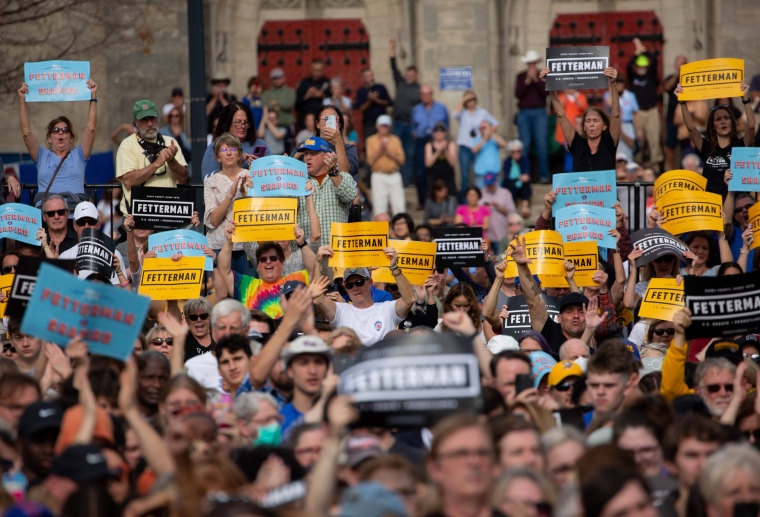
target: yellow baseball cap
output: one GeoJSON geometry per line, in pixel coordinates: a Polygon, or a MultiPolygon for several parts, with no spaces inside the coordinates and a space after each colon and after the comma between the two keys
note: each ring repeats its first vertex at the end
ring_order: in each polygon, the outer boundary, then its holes
{"type": "Polygon", "coordinates": [[[583,370],[577,363],[568,361],[560,361],[551,370],[549,374],[548,382],[549,388],[559,384],[568,377],[574,376],[583,377],[583,370]]]}

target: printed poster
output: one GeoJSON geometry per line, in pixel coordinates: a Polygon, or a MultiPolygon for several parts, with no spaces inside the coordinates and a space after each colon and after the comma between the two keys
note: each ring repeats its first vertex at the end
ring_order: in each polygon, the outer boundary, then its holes
{"type": "Polygon", "coordinates": [[[686,340],[701,337],[728,337],[747,334],[754,334],[760,326],[760,270],[748,273],[718,277],[690,276],[683,277],[686,307],[692,312],[691,324],[686,330],[686,340]]]}
{"type": "Polygon", "coordinates": [[[90,78],[90,63],[86,61],[76,61],[54,60],[39,62],[25,62],[24,67],[24,80],[29,86],[29,91],[26,97],[26,102],[88,101],[92,97],[86,81],[90,78]]]}
{"type": "Polygon", "coordinates": [[[575,272],[573,277],[577,286],[582,287],[595,287],[597,284],[591,279],[599,268],[598,255],[598,244],[594,241],[586,241],[584,242],[568,242],[564,243],[564,258],[573,262],[575,266],[575,272]]]}
{"type": "Polygon", "coordinates": [[[37,233],[42,225],[42,218],[41,209],[19,203],[7,203],[0,206],[0,239],[6,238],[26,243],[32,245],[40,246],[42,244],[37,239],[37,233]]]}
{"type": "Polygon", "coordinates": [[[472,89],[473,69],[471,66],[462,66],[458,67],[443,67],[439,68],[439,88],[441,91],[446,90],[465,90],[472,89]]]}
{"type": "Polygon", "coordinates": [[[684,287],[683,280],[679,286],[675,278],[652,278],[644,295],[639,310],[639,317],[658,319],[668,321],[673,321],[674,315],[685,305],[684,294],[684,287]]]}
{"type": "Polygon", "coordinates": [[[722,231],[724,227],[722,213],[722,195],[709,192],[687,191],[670,191],[662,196],[658,208],[661,214],[666,218],[666,222],[662,225],[663,229],[674,235],[678,235],[692,231],[707,230],[722,231]]]}
{"type": "Polygon", "coordinates": [[[130,356],[148,310],[150,299],[132,292],[106,284],[77,279],[69,273],[50,264],[44,263],[40,266],[38,278],[41,287],[35,290],[21,324],[22,332],[65,347],[71,339],[79,335],[88,345],[89,352],[114,358],[124,361],[130,356]]]}
{"type": "Polygon", "coordinates": [[[546,80],[546,90],[595,89],[608,88],[610,80],[602,74],[609,65],[609,46],[563,46],[546,48],[546,66],[549,70],[546,80]]]}
{"type": "Polygon", "coordinates": [[[704,176],[692,171],[679,169],[669,171],[662,174],[655,180],[654,187],[654,203],[659,210],[660,206],[658,203],[660,198],[665,194],[672,191],[705,191],[707,180],[704,176]]]}
{"type": "Polygon", "coordinates": [[[485,265],[485,257],[481,247],[483,239],[482,228],[478,227],[437,227],[432,229],[432,237],[437,246],[436,257],[436,267],[442,268],[463,267],[480,267],[485,265]]]}
{"type": "Polygon", "coordinates": [[[305,163],[289,156],[271,155],[251,161],[250,172],[253,183],[252,187],[248,187],[248,196],[259,197],[298,197],[307,195],[306,186],[308,175],[305,163]]]}
{"type": "Polygon", "coordinates": [[[17,267],[10,290],[9,299],[7,302],[4,315],[21,321],[24,314],[28,303],[35,291],[38,273],[41,263],[48,262],[73,274],[76,260],[49,259],[45,257],[26,257],[20,261],[17,267]]]}
{"type": "Polygon", "coordinates": [[[76,270],[81,273],[85,271],[102,275],[109,279],[113,272],[113,256],[116,246],[114,240],[101,232],[92,228],[84,228],[81,233],[80,239],[77,245],[76,270]]]}
{"type": "Polygon", "coordinates": [[[552,187],[556,194],[556,199],[552,207],[552,215],[556,217],[557,211],[565,207],[573,205],[590,205],[605,208],[612,208],[617,201],[616,182],[615,170],[608,170],[604,171],[598,171],[574,173],[566,173],[554,174],[552,179],[553,183],[552,187]]]}
{"type": "Polygon", "coordinates": [[[658,258],[671,253],[680,259],[685,251],[689,250],[685,243],[678,239],[668,232],[660,228],[644,228],[633,233],[631,236],[632,247],[641,249],[643,252],[642,256],[635,260],[636,267],[641,267],[658,258]]]}
{"type": "Polygon", "coordinates": [[[135,221],[135,229],[150,229],[158,232],[190,225],[195,207],[195,194],[192,189],[185,187],[170,188],[135,186],[130,190],[130,209],[135,221]]]}
{"type": "MultiPolygon", "coordinates": [[[[557,232],[549,230],[540,230],[527,233],[519,237],[525,239],[526,245],[526,257],[531,260],[529,267],[531,274],[538,275],[543,287],[567,287],[564,263],[563,237],[557,232]]],[[[518,277],[517,266],[510,255],[507,259],[507,266],[505,272],[505,278],[518,277]]]]}
{"type": "Polygon", "coordinates": [[[337,223],[333,222],[331,226],[330,245],[334,253],[327,264],[331,267],[360,267],[389,266],[390,260],[385,254],[383,250],[389,246],[389,222],[369,222],[337,223]]]}
{"type": "Polygon", "coordinates": [[[203,280],[205,259],[201,257],[183,257],[176,262],[169,258],[146,258],[143,262],[138,293],[154,300],[181,300],[199,297],[203,280]]]}
{"type": "Polygon", "coordinates": [[[294,227],[297,223],[296,219],[298,200],[294,198],[276,198],[250,197],[236,200],[233,205],[233,220],[235,224],[235,230],[232,241],[237,242],[267,241],[290,240],[295,239],[294,227]]]}
{"type": "MultiPolygon", "coordinates": [[[[528,305],[524,295],[509,297],[507,305],[509,316],[504,322],[502,334],[511,336],[519,341],[524,334],[532,330],[532,324],[528,305]]],[[[548,315],[553,321],[558,322],[560,299],[543,294],[540,295],[546,307],[548,315]]]]}
{"type": "Polygon", "coordinates": [[[150,251],[155,251],[158,258],[169,258],[176,253],[180,253],[184,256],[193,257],[205,257],[204,271],[213,271],[213,258],[204,254],[203,247],[209,247],[209,243],[206,236],[193,230],[177,229],[153,234],[149,235],[148,242],[148,247],[150,251]]]}
{"type": "Polygon", "coordinates": [[[680,82],[683,87],[683,93],[678,96],[678,101],[701,100],[707,100],[727,97],[731,98],[744,96],[741,90],[741,83],[744,78],[744,60],[733,58],[717,58],[687,63],[681,66],[680,73],[680,82]]]}
{"type": "Polygon", "coordinates": [[[555,227],[566,243],[590,241],[596,242],[599,247],[615,249],[617,245],[616,238],[608,233],[616,227],[616,217],[615,210],[611,208],[602,208],[591,205],[561,207],[556,213],[555,220],[555,227]]]}
{"type": "Polygon", "coordinates": [[[749,191],[756,192],[760,191],[760,148],[754,147],[733,147],[731,153],[731,165],[732,177],[728,184],[728,191],[749,191]]]}
{"type": "Polygon", "coordinates": [[[753,240],[750,249],[754,249],[760,246],[760,203],[755,203],[749,208],[748,215],[749,227],[752,228],[753,234],[753,240]]]}
{"type": "Polygon", "coordinates": [[[5,316],[6,309],[9,301],[11,288],[14,280],[15,274],[11,273],[12,274],[8,274],[0,276],[0,290],[4,295],[4,299],[0,303],[0,318],[5,316]]]}
{"type": "MultiPolygon", "coordinates": [[[[389,246],[395,249],[399,253],[398,264],[399,268],[401,268],[404,275],[412,285],[424,285],[427,279],[432,273],[435,266],[436,252],[436,243],[432,242],[424,242],[405,240],[389,240],[389,246]]],[[[395,278],[388,267],[384,266],[372,271],[372,278],[374,282],[396,283],[395,278]]]]}

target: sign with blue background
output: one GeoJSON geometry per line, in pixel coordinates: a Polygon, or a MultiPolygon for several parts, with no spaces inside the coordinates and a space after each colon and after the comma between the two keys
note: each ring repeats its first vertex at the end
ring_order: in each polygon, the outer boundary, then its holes
{"type": "Polygon", "coordinates": [[[730,170],[732,171],[732,177],[728,184],[728,191],[760,191],[760,148],[754,147],[733,147],[731,154],[730,170]]]}
{"type": "Polygon", "coordinates": [[[611,208],[617,200],[615,170],[607,170],[603,171],[597,171],[573,173],[561,173],[553,175],[553,189],[557,196],[552,208],[552,214],[556,217],[558,210],[567,206],[580,204],[611,208]]]}
{"type": "Polygon", "coordinates": [[[77,279],[70,273],[44,262],[40,267],[38,277],[38,288],[34,290],[21,324],[22,332],[65,347],[72,338],[79,336],[88,344],[89,352],[125,361],[131,354],[149,307],[150,299],[126,290],[106,284],[77,279]]]}
{"type": "Polygon", "coordinates": [[[555,217],[555,230],[561,234],[564,242],[597,241],[599,248],[616,248],[616,239],[609,235],[609,231],[616,227],[616,217],[615,210],[611,208],[602,208],[591,205],[563,207],[557,211],[555,217]]]}
{"type": "Polygon", "coordinates": [[[155,251],[158,258],[170,258],[177,253],[182,253],[183,256],[192,257],[206,257],[204,268],[205,271],[213,271],[213,259],[203,253],[203,247],[210,247],[207,237],[200,233],[191,230],[179,229],[177,230],[172,230],[149,235],[148,244],[149,251],[155,251]]]}
{"type": "Polygon", "coordinates": [[[40,246],[40,242],[37,239],[37,233],[42,224],[42,215],[40,209],[30,206],[18,203],[7,203],[0,206],[0,238],[6,238],[19,241],[28,244],[40,246]]]}
{"type": "Polygon", "coordinates": [[[298,197],[307,195],[306,186],[308,179],[306,164],[294,158],[278,155],[272,155],[256,159],[251,162],[250,170],[253,186],[248,189],[248,195],[255,197],[298,197]]]}
{"type": "Polygon", "coordinates": [[[439,90],[463,90],[472,89],[472,85],[473,71],[472,67],[466,66],[461,67],[441,67],[439,70],[439,90]]]}
{"type": "Polygon", "coordinates": [[[91,93],[86,83],[90,78],[90,63],[86,61],[72,61],[54,60],[56,61],[32,62],[25,62],[24,67],[24,80],[29,86],[29,91],[26,96],[26,102],[86,101],[91,99],[91,93]]]}

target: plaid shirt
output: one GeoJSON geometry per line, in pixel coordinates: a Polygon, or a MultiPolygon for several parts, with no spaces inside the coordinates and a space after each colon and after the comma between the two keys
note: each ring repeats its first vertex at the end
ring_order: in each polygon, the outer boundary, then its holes
{"type": "MultiPolygon", "coordinates": [[[[308,178],[314,188],[313,194],[316,211],[320,221],[321,231],[321,238],[320,245],[330,245],[331,222],[347,223],[349,206],[357,194],[356,184],[348,172],[340,172],[342,180],[338,187],[334,186],[332,179],[326,175],[321,185],[315,178],[308,178]]],[[[310,235],[310,227],[305,196],[298,199],[298,210],[297,219],[298,223],[304,230],[306,240],[310,235]]]]}

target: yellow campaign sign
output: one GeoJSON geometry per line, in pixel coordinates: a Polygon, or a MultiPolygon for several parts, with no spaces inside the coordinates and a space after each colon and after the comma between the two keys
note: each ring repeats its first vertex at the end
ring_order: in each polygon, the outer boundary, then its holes
{"type": "Polygon", "coordinates": [[[744,94],[741,90],[741,83],[744,78],[744,60],[733,58],[719,58],[693,62],[682,65],[680,69],[680,82],[683,87],[683,92],[678,97],[678,101],[705,100],[729,97],[740,97],[744,94]]]}
{"type": "Polygon", "coordinates": [[[656,206],[660,208],[658,202],[659,198],[666,193],[673,191],[705,191],[707,180],[705,177],[692,171],[678,169],[669,171],[660,175],[656,180],[654,184],[654,201],[656,206]]]}
{"type": "Polygon", "coordinates": [[[0,318],[4,317],[8,302],[10,294],[10,290],[14,280],[15,274],[8,274],[0,276],[0,291],[2,291],[5,296],[2,302],[0,302],[0,318]]]}
{"type": "Polygon", "coordinates": [[[760,247],[760,203],[754,203],[749,209],[748,213],[749,225],[753,232],[753,240],[750,249],[760,247]]]}
{"type": "Polygon", "coordinates": [[[182,256],[179,261],[174,261],[170,258],[146,258],[143,262],[138,293],[149,297],[154,300],[178,300],[196,298],[200,296],[204,270],[205,257],[192,257],[182,256]]]}
{"type": "MultiPolygon", "coordinates": [[[[424,285],[428,277],[433,271],[437,246],[436,242],[426,242],[403,240],[389,240],[389,246],[395,249],[399,253],[398,264],[404,275],[412,285],[424,285]]],[[[395,278],[390,271],[389,267],[384,266],[372,271],[372,278],[374,282],[396,283],[395,278]]]]}
{"type": "Polygon", "coordinates": [[[296,221],[298,198],[282,198],[250,197],[236,200],[233,206],[233,220],[236,224],[232,242],[291,240],[295,239],[294,228],[296,221]]]}
{"type": "Polygon", "coordinates": [[[389,266],[390,262],[383,249],[388,247],[388,238],[389,222],[356,222],[354,223],[332,223],[330,245],[334,253],[328,263],[330,267],[358,267],[389,266]]]}
{"type": "Polygon", "coordinates": [[[574,280],[579,287],[593,287],[597,285],[592,279],[593,276],[599,268],[598,257],[598,244],[595,240],[585,242],[564,243],[564,258],[573,262],[575,266],[574,280]]]}
{"type": "MultiPolygon", "coordinates": [[[[538,230],[526,234],[520,237],[525,238],[526,246],[526,257],[531,260],[529,267],[531,274],[538,275],[544,287],[567,287],[567,282],[565,276],[563,243],[562,236],[557,232],[549,230],[538,230]]],[[[517,264],[508,256],[505,278],[517,277],[517,264]]]]}
{"type": "Polygon", "coordinates": [[[722,198],[720,194],[694,191],[670,191],[662,196],[657,208],[667,221],[661,227],[673,235],[677,235],[693,231],[706,230],[723,231],[722,208],[722,198]]]}
{"type": "Polygon", "coordinates": [[[676,279],[672,278],[652,278],[644,295],[639,311],[639,317],[672,321],[675,313],[685,306],[684,285],[677,285],[676,279]]]}

